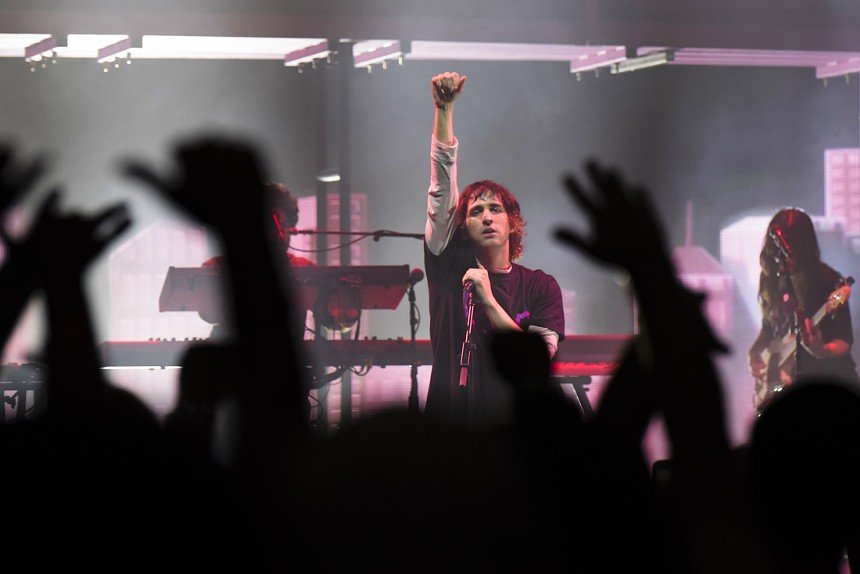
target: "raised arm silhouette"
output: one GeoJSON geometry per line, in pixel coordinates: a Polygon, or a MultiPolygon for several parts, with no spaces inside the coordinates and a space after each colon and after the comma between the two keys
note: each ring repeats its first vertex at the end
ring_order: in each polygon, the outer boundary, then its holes
{"type": "Polygon", "coordinates": [[[591,160],[585,164],[587,185],[571,174],[564,181],[570,197],[591,224],[588,237],[566,225],[556,230],[556,238],[601,264],[623,269],[629,274],[640,311],[640,334],[634,338],[602,399],[594,423],[602,435],[621,445],[638,446],[649,421],[659,413],[665,418],[672,455],[670,479],[655,492],[663,532],[657,541],[663,570],[689,572],[767,572],[771,566],[753,537],[742,489],[726,435],[721,386],[712,355],[728,350],[714,335],[701,309],[702,295],[690,291],[678,280],[665,241],[663,228],[645,188],[627,182],[619,171],[591,160]],[[666,308],[678,309],[672,322],[663,319],[666,308]]]}
{"type": "Polygon", "coordinates": [[[269,238],[266,205],[266,169],[264,157],[252,143],[226,135],[204,135],[178,143],[173,152],[174,166],[159,170],[137,161],[127,161],[123,168],[126,174],[217,232],[223,246],[227,279],[225,287],[233,313],[233,338],[228,341],[192,347],[183,359],[182,385],[193,385],[195,389],[180,388],[180,398],[201,397],[195,390],[204,389],[204,405],[179,405],[171,420],[173,435],[202,461],[211,452],[226,473],[230,488],[242,528],[231,530],[250,562],[257,565],[295,560],[295,567],[303,557],[301,551],[287,552],[303,527],[290,507],[294,477],[309,437],[307,391],[304,365],[293,328],[296,310],[291,304],[283,271],[275,267],[273,246],[269,238]],[[200,451],[216,440],[214,451],[200,451]],[[194,413],[191,421],[184,415],[194,413]]]}

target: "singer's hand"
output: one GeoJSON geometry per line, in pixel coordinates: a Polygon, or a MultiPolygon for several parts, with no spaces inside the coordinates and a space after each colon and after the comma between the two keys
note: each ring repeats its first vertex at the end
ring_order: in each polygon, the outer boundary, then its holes
{"type": "Polygon", "coordinates": [[[435,76],[431,79],[432,90],[431,90],[436,106],[440,108],[450,107],[463,91],[467,78],[466,76],[461,76],[457,73],[450,72],[446,72],[435,76]]]}
{"type": "Polygon", "coordinates": [[[461,280],[464,285],[470,280],[473,284],[473,302],[481,304],[493,330],[505,329],[521,330],[520,326],[511,318],[494,297],[488,273],[486,269],[478,268],[469,268],[461,280]]]}
{"type": "Polygon", "coordinates": [[[477,301],[484,303],[495,300],[493,296],[488,273],[486,269],[476,268],[469,268],[461,280],[464,285],[468,281],[472,281],[474,285],[474,295],[477,301]]]}

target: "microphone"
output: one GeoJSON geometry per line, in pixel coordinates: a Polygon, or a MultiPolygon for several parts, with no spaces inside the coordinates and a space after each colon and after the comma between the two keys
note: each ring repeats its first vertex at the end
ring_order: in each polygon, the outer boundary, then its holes
{"type": "Polygon", "coordinates": [[[425,274],[420,268],[415,268],[411,270],[409,278],[409,284],[413,286],[424,279],[425,274]]]}
{"type": "Polygon", "coordinates": [[[769,233],[770,236],[784,257],[789,258],[792,256],[791,249],[781,230],[778,226],[773,226],[769,233]]]}
{"type": "Polygon", "coordinates": [[[472,280],[468,280],[464,282],[463,287],[464,293],[468,292],[472,292],[474,289],[474,283],[472,280]]]}

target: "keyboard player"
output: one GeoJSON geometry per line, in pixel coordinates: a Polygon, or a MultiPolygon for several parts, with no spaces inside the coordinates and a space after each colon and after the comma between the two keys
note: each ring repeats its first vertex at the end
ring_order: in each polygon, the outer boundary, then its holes
{"type": "MultiPolygon", "coordinates": [[[[297,267],[316,266],[312,260],[290,253],[291,231],[297,226],[299,214],[298,201],[283,183],[269,181],[266,186],[270,215],[267,222],[267,231],[273,246],[274,255],[283,259],[286,268],[297,267]]],[[[229,324],[230,312],[228,303],[225,299],[219,308],[198,312],[201,319],[213,325],[210,338],[214,340],[222,340],[228,337],[230,331],[229,324]]],[[[219,275],[223,274],[226,261],[223,255],[216,255],[203,263],[202,267],[213,271],[219,275]]],[[[308,322],[308,318],[306,313],[295,327],[295,340],[303,340],[308,322]]]]}

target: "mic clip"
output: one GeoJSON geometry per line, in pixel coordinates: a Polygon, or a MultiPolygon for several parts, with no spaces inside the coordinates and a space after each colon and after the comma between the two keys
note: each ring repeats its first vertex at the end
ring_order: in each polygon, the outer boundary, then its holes
{"type": "Polygon", "coordinates": [[[791,258],[792,254],[788,243],[779,227],[774,227],[769,230],[768,234],[773,241],[779,251],[785,259],[791,258]]]}

